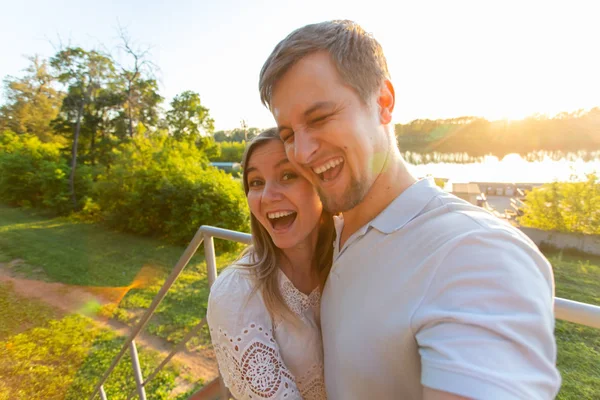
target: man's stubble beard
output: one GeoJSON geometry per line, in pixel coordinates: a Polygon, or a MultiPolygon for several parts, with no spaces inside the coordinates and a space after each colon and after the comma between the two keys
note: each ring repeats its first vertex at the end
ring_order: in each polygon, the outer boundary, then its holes
{"type": "Polygon", "coordinates": [[[317,191],[321,201],[325,210],[333,214],[349,211],[361,203],[370,189],[364,181],[362,182],[358,181],[353,175],[350,184],[347,190],[338,198],[334,198],[327,196],[317,185],[317,191]]]}

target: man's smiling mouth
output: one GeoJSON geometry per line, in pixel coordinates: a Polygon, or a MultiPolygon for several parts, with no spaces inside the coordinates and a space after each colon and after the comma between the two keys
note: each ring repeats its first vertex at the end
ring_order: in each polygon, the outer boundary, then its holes
{"type": "Polygon", "coordinates": [[[329,160],[321,165],[312,168],[313,172],[318,175],[321,181],[326,182],[330,181],[336,178],[342,170],[344,163],[343,157],[338,157],[329,160]]]}

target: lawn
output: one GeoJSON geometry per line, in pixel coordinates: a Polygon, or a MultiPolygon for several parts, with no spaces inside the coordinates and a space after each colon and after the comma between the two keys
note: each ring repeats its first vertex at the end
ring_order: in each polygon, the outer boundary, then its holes
{"type": "MultiPolygon", "coordinates": [[[[145,266],[153,271],[149,279],[145,279],[143,284],[130,290],[117,307],[105,307],[101,312],[131,324],[136,321],[158,291],[169,271],[183,252],[183,248],[164,244],[160,241],[111,231],[98,225],[84,223],[65,218],[48,218],[18,209],[0,206],[0,262],[20,257],[26,261],[23,273],[28,274],[36,272],[35,266],[42,266],[45,278],[72,284],[100,286],[131,286],[145,266]]],[[[563,386],[557,399],[600,399],[600,331],[558,320],[556,330],[558,349],[558,365],[563,378],[563,386]]],[[[205,315],[208,289],[202,254],[198,254],[182,274],[160,306],[147,331],[175,343],[205,315]]],[[[557,296],[569,299],[600,305],[600,259],[549,252],[548,257],[554,267],[557,296]]],[[[235,258],[236,251],[218,255],[218,264],[221,268],[235,258]]],[[[40,312],[40,319],[49,318],[44,311],[29,310],[24,317],[25,325],[40,312]]],[[[193,345],[207,345],[207,337],[206,332],[193,341],[193,345]]],[[[95,371],[88,370],[87,376],[94,376],[95,371]]]]}
{"type": "MultiPolygon", "coordinates": [[[[20,297],[13,292],[10,284],[0,282],[0,367],[0,400],[28,399],[63,400],[79,400],[89,397],[101,373],[107,369],[115,354],[122,346],[124,339],[107,330],[97,327],[89,318],[78,315],[60,315],[40,302],[20,297]]],[[[124,400],[131,389],[135,387],[130,360],[127,356],[117,367],[104,387],[109,398],[124,400]]],[[[169,366],[161,371],[147,387],[148,397],[152,399],[170,399],[169,394],[174,388],[178,371],[177,367],[169,366]]],[[[141,349],[139,354],[143,372],[146,376],[160,363],[160,357],[152,351],[141,349]]]]}

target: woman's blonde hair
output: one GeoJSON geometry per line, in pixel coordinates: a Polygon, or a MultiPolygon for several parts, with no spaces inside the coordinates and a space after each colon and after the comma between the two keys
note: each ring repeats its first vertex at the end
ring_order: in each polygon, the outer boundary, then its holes
{"type": "MultiPolygon", "coordinates": [[[[274,243],[268,232],[251,212],[250,219],[252,238],[252,244],[241,254],[240,259],[247,258],[245,262],[238,262],[239,266],[251,271],[256,283],[254,292],[260,290],[266,307],[271,316],[295,320],[295,316],[285,303],[279,289],[277,271],[283,253],[274,243]]],[[[314,254],[313,263],[316,267],[319,278],[319,285],[322,290],[332,265],[333,249],[333,243],[335,232],[332,214],[323,211],[321,217],[317,243],[314,254]]],[[[280,141],[277,129],[272,128],[262,132],[250,141],[246,147],[242,159],[244,193],[248,196],[249,188],[247,177],[247,166],[254,150],[273,140],[280,141]]]]}

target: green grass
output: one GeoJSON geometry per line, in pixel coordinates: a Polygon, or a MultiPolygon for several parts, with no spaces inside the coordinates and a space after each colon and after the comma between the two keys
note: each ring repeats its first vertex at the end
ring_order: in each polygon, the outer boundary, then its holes
{"type": "MultiPolygon", "coordinates": [[[[588,399],[600,399],[600,330],[562,321],[556,321],[556,336],[558,348],[558,364],[563,380],[561,390],[557,398],[563,400],[588,399]]],[[[556,296],[589,304],[600,305],[600,258],[564,255],[560,253],[546,254],[553,265],[556,284],[556,296]]]]}
{"type": "MultiPolygon", "coordinates": [[[[182,253],[184,248],[164,244],[159,241],[111,231],[99,225],[87,224],[63,218],[48,218],[26,211],[0,206],[0,263],[15,258],[25,259],[24,265],[41,266],[49,277],[66,283],[103,286],[126,286],[131,284],[143,265],[155,266],[157,273],[145,286],[130,290],[117,308],[105,307],[104,314],[114,314],[114,318],[133,324],[150,304],[153,298],[160,288],[166,275],[182,253]]],[[[558,364],[564,383],[557,399],[567,400],[600,398],[600,331],[557,320],[556,333],[558,348],[558,364]]],[[[203,258],[199,254],[181,275],[158,309],[146,330],[175,343],[205,315],[208,292],[203,258]]],[[[557,296],[583,302],[600,305],[600,258],[547,253],[554,268],[557,296]]],[[[222,253],[218,258],[218,265],[222,267],[230,262],[238,253],[222,253]]],[[[29,310],[30,316],[22,316],[24,324],[35,319],[36,311],[29,310]]],[[[205,333],[192,344],[200,345],[208,343],[205,333]]],[[[25,274],[35,273],[35,267],[24,267],[21,271],[25,274]]]]}
{"type": "MultiPolygon", "coordinates": [[[[60,319],[52,319],[53,313],[48,307],[36,301],[21,298],[12,291],[10,285],[0,284],[0,299],[2,307],[0,324],[3,328],[0,340],[0,400],[26,399],[77,400],[89,397],[99,379],[123,344],[124,338],[118,337],[109,330],[99,328],[87,317],[76,315],[69,315],[60,319]],[[9,312],[20,323],[10,323],[7,318],[9,312]]],[[[127,355],[118,365],[105,385],[108,397],[112,399],[125,399],[130,390],[134,388],[134,380],[130,360],[127,355]]],[[[148,399],[168,399],[170,391],[175,387],[175,379],[178,374],[177,368],[171,366],[162,370],[147,387],[148,399]]],[[[146,376],[160,363],[160,356],[152,351],[140,349],[139,354],[143,372],[146,376]]]]}
{"type": "Polygon", "coordinates": [[[40,326],[57,317],[57,313],[51,308],[38,301],[21,298],[14,293],[12,289],[12,284],[8,283],[0,283],[0,340],[34,327],[40,326]]]}
{"type": "MultiPolygon", "coordinates": [[[[12,258],[21,258],[26,260],[28,264],[43,268],[49,280],[77,285],[96,286],[126,286],[131,284],[143,265],[154,266],[166,271],[174,265],[183,251],[182,247],[166,245],[158,240],[112,231],[95,224],[86,223],[67,218],[48,218],[30,211],[25,211],[0,205],[0,253],[3,259],[12,258]]],[[[191,265],[201,262],[201,257],[197,256],[192,260],[191,265]]]]}

